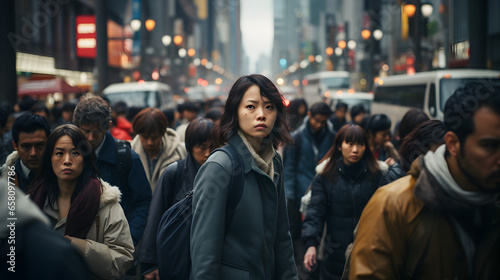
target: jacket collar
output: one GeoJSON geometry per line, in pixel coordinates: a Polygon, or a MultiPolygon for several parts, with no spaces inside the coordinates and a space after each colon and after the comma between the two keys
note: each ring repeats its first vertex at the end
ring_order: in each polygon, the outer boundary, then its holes
{"type": "Polygon", "coordinates": [[[342,157],[341,159],[340,157],[339,162],[337,167],[340,174],[346,178],[347,178],[353,181],[357,181],[357,180],[368,172],[367,169],[367,168],[364,162],[359,162],[359,166],[355,166],[360,169],[359,170],[354,178],[350,178],[348,173],[346,169],[348,168],[343,161],[342,157]]]}
{"type": "Polygon", "coordinates": [[[107,162],[112,164],[116,163],[116,149],[115,140],[114,138],[109,131],[107,133],[106,131],[106,136],[103,144],[97,158],[98,160],[107,162]]]}
{"type": "Polygon", "coordinates": [[[118,187],[114,186],[112,186],[108,183],[105,181],[101,179],[99,179],[102,187],[102,192],[100,198],[100,208],[102,208],[107,205],[109,204],[118,203],[121,201],[121,192],[118,187]]]}
{"type": "MultiPolygon", "coordinates": [[[[331,158],[327,158],[315,167],[316,174],[322,174],[327,163],[329,162],[331,158]]],[[[337,169],[342,176],[349,178],[345,171],[345,165],[341,157],[340,159],[338,159],[337,169]]],[[[365,162],[361,162],[362,166],[356,177],[352,179],[355,181],[364,174],[368,172],[365,162]]]]}
{"type": "MultiPolygon", "coordinates": [[[[166,132],[162,137],[162,151],[160,155],[159,154],[159,159],[165,159],[170,157],[174,155],[178,146],[181,142],[179,137],[177,133],[172,128],[167,128],[166,132]]],[[[143,146],[142,146],[139,135],[136,135],[132,141],[131,144],[132,149],[137,152],[141,157],[147,156],[143,146]]]]}

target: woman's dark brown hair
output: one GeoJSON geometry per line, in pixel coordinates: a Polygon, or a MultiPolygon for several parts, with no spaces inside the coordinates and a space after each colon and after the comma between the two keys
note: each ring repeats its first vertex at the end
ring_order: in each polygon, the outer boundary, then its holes
{"type": "Polygon", "coordinates": [[[341,150],[342,144],[344,141],[348,143],[351,142],[365,145],[366,149],[360,161],[364,163],[368,170],[371,178],[375,178],[378,171],[378,165],[374,155],[368,146],[368,137],[365,131],[358,125],[353,124],[349,124],[343,126],[338,132],[335,138],[332,146],[320,163],[328,159],[330,159],[323,170],[322,175],[333,182],[336,182],[338,177],[338,166],[343,159],[341,150]]]}
{"type": "Polygon", "coordinates": [[[280,144],[288,144],[293,142],[289,130],[286,119],[286,111],[283,102],[283,97],[277,88],[269,79],[262,75],[256,74],[241,77],[235,82],[230,91],[224,108],[224,112],[221,118],[216,124],[212,133],[215,147],[223,146],[239,127],[238,122],[238,109],[241,101],[244,95],[249,88],[254,85],[258,86],[260,90],[261,96],[268,98],[271,103],[277,108],[277,117],[272,131],[269,136],[275,148],[280,144]]]}

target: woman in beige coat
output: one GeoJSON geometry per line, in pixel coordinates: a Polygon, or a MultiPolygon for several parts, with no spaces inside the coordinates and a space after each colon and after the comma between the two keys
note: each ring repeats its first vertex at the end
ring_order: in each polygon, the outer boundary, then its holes
{"type": "Polygon", "coordinates": [[[29,195],[49,218],[55,231],[60,233],[81,251],[89,268],[99,279],[114,279],[124,275],[132,263],[134,249],[127,221],[119,203],[121,194],[118,188],[112,186],[98,178],[90,147],[83,132],[74,125],[62,125],[55,129],[48,138],[42,161],[41,172],[35,180],[33,190],[29,195]]]}

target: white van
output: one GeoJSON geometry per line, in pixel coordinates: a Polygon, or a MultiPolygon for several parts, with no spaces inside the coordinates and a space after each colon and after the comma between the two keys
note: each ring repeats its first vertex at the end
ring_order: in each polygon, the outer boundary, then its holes
{"type": "Polygon", "coordinates": [[[356,105],[361,104],[367,113],[370,114],[371,112],[372,104],[375,96],[371,93],[365,92],[359,92],[349,91],[348,93],[340,92],[333,94],[332,98],[331,107],[332,111],[335,111],[336,105],[340,102],[344,103],[348,105],[348,113],[352,107],[356,105]]]}
{"type": "Polygon", "coordinates": [[[303,78],[308,81],[307,82],[303,89],[303,94],[304,98],[309,106],[317,102],[323,101],[331,105],[332,99],[332,95],[338,93],[342,92],[346,93],[351,87],[351,82],[350,73],[346,71],[323,71],[307,75],[303,78]]]}
{"type": "Polygon", "coordinates": [[[148,107],[157,108],[161,110],[168,109],[176,107],[176,103],[174,100],[174,95],[170,87],[166,84],[149,80],[148,82],[142,82],[120,83],[110,85],[103,90],[103,95],[107,97],[111,104],[121,101],[125,102],[129,108],[144,108],[148,107]]]}
{"type": "Polygon", "coordinates": [[[500,86],[500,71],[467,69],[457,69],[453,70],[442,70],[417,73],[413,75],[398,75],[385,77],[381,77],[374,85],[374,101],[372,107],[372,114],[380,113],[388,115],[392,122],[393,126],[399,121],[409,109],[414,108],[422,109],[432,119],[443,119],[443,112],[445,104],[448,98],[459,88],[470,82],[478,82],[490,86],[500,86]]]}

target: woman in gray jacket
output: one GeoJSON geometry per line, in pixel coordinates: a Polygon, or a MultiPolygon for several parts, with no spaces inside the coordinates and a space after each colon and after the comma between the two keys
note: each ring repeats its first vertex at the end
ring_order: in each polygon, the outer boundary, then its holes
{"type": "Polygon", "coordinates": [[[191,279],[297,279],[297,275],[288,223],[282,176],[282,165],[280,156],[275,149],[280,144],[286,144],[292,142],[286,123],[285,110],[280,92],[271,81],[262,75],[248,75],[238,79],[230,91],[221,120],[216,125],[213,132],[215,145],[220,146],[226,144],[231,145],[239,153],[243,160],[244,184],[242,194],[231,220],[226,220],[226,203],[233,164],[226,153],[220,151],[213,153],[199,171],[195,179],[193,202],[193,218],[191,230],[191,256],[192,262],[191,279]]]}

